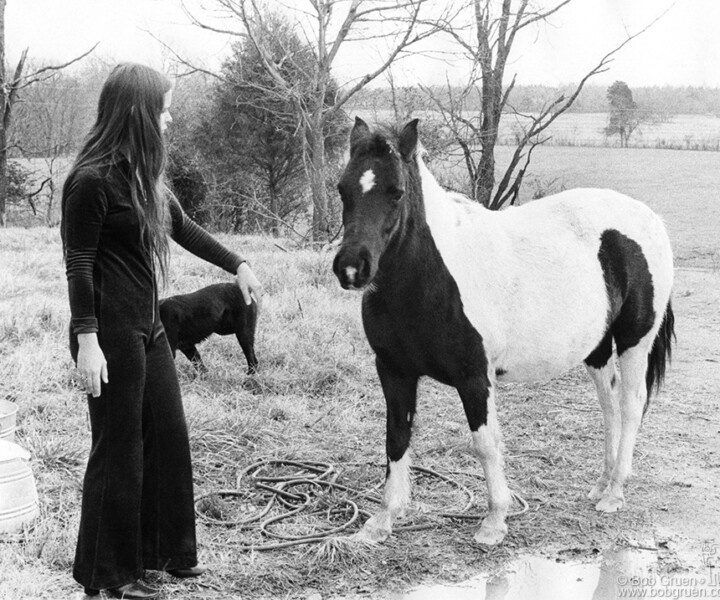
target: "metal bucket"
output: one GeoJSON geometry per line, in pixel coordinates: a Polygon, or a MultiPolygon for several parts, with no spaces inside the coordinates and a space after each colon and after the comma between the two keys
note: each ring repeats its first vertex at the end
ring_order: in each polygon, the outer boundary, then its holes
{"type": "Polygon", "coordinates": [[[18,410],[18,406],[11,402],[4,400],[0,400],[0,440],[4,439],[13,442],[15,437],[16,423],[16,415],[18,410]]]}
{"type": "Polygon", "coordinates": [[[18,445],[8,441],[0,439],[0,534],[7,533],[15,533],[21,531],[24,525],[29,524],[39,513],[37,494],[34,477],[29,462],[30,454],[18,445]]]}

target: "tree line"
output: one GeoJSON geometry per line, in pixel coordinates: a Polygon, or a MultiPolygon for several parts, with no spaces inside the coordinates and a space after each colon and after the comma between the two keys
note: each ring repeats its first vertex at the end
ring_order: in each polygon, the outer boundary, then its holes
{"type": "MultiPolygon", "coordinates": [[[[634,86],[632,80],[624,83],[631,87],[636,103],[658,114],[677,115],[706,115],[720,117],[720,88],[685,86],[634,86]]],[[[517,84],[510,93],[508,104],[515,110],[526,113],[539,112],[549,100],[559,94],[568,94],[574,88],[573,84],[556,86],[544,85],[527,85],[517,84]]],[[[607,95],[610,85],[586,84],[567,112],[572,113],[609,113],[609,103],[607,95]]],[[[376,108],[380,106],[391,107],[393,91],[388,84],[380,88],[375,87],[360,93],[355,105],[361,108],[376,108]]],[[[458,92],[458,87],[448,91],[446,86],[431,86],[433,93],[440,96],[458,92]]],[[[505,112],[513,112],[509,107],[505,112]]],[[[479,108],[479,104],[473,108],[479,108]]]]}
{"type": "MultiPolygon", "coordinates": [[[[278,11],[258,0],[212,0],[213,8],[226,16],[220,28],[204,14],[189,14],[195,25],[235,39],[229,56],[217,72],[198,67],[169,48],[177,75],[167,180],[189,213],[203,223],[226,230],[288,232],[306,240],[326,241],[338,233],[340,225],[334,186],[341,163],[352,111],[371,102],[384,104],[398,125],[421,111],[431,111],[434,117],[423,122],[425,145],[439,153],[452,147],[463,156],[468,182],[465,190],[474,199],[493,209],[516,201],[533,149],[544,142],[543,131],[568,109],[595,106],[598,92],[584,85],[594,76],[606,70],[610,58],[641,32],[632,35],[588,67],[587,75],[578,83],[561,89],[516,85],[516,77],[506,83],[505,72],[515,39],[563,8],[572,0],[557,0],[544,9],[527,0],[392,0],[308,0],[306,6],[278,11]],[[404,56],[423,49],[422,42],[434,36],[444,36],[456,44],[458,56],[470,66],[467,82],[459,86],[399,88],[393,83],[393,66],[404,56]],[[371,36],[385,39],[386,52],[375,61],[368,61],[366,75],[350,80],[336,79],[338,55],[353,43],[371,36]],[[517,137],[517,148],[503,175],[496,179],[495,151],[501,117],[508,112],[528,112],[528,125],[517,137]]],[[[94,117],[93,104],[108,67],[95,62],[79,73],[58,72],[24,90],[16,105],[7,154],[45,161],[49,175],[34,190],[22,192],[32,207],[32,198],[53,193],[57,171],[78,146],[94,117]]],[[[637,107],[642,95],[637,89],[637,107]]]]}

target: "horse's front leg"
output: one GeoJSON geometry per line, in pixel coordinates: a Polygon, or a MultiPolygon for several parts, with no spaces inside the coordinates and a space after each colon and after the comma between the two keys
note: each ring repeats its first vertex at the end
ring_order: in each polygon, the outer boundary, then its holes
{"type": "Polygon", "coordinates": [[[413,419],[415,414],[418,377],[399,374],[377,356],[376,366],[386,401],[387,411],[387,423],[386,440],[387,462],[386,480],[380,510],[366,522],[361,531],[357,534],[357,538],[377,543],[385,540],[391,533],[394,520],[403,514],[410,500],[411,482],[409,448],[413,419]]]}
{"type": "Polygon", "coordinates": [[[488,377],[479,376],[463,382],[456,386],[462,401],[471,431],[474,449],[480,460],[484,473],[488,490],[488,500],[489,512],[473,538],[482,545],[495,545],[502,541],[507,532],[506,518],[511,501],[511,496],[503,470],[502,445],[501,434],[496,411],[494,382],[488,377]]]}

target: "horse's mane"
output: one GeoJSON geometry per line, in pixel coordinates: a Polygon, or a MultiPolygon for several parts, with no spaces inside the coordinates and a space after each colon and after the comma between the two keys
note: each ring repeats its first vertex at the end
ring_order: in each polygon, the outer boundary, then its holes
{"type": "Polygon", "coordinates": [[[381,156],[389,152],[399,155],[399,132],[397,127],[389,124],[378,124],[372,131],[370,135],[360,140],[355,147],[356,152],[368,153],[375,156],[381,156]]]}
{"type": "MultiPolygon", "coordinates": [[[[366,138],[358,142],[356,149],[377,156],[381,156],[389,150],[399,156],[399,141],[401,129],[399,126],[385,122],[376,124],[370,135],[366,138]]],[[[411,158],[418,157],[422,159],[429,154],[419,139],[411,158]]]]}
{"type": "MultiPolygon", "coordinates": [[[[408,187],[419,192],[422,185],[419,170],[416,162],[424,162],[424,158],[429,154],[419,139],[411,155],[406,159],[402,157],[399,149],[401,128],[396,125],[387,123],[378,123],[368,136],[358,141],[353,149],[353,153],[368,154],[378,158],[382,158],[390,154],[398,158],[401,163],[406,163],[404,170],[408,187]]],[[[457,196],[462,196],[458,192],[457,196]]]]}

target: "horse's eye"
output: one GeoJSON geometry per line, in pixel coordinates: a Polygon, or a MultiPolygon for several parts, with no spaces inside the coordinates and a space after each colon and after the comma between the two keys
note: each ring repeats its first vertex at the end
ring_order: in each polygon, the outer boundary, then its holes
{"type": "Polygon", "coordinates": [[[395,186],[390,186],[387,190],[388,195],[390,196],[392,200],[396,202],[400,200],[404,193],[404,190],[395,186]]]}

